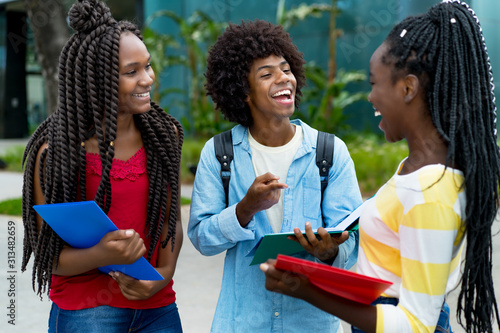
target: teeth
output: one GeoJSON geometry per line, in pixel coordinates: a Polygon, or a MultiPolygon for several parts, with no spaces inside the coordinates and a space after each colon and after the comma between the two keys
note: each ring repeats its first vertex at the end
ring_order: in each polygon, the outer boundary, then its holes
{"type": "Polygon", "coordinates": [[[381,116],[381,115],[380,111],[376,110],[375,110],[374,114],[377,118],[377,116],[381,116]]]}
{"type": "Polygon", "coordinates": [[[291,95],[291,91],[289,90],[283,90],[281,91],[280,91],[272,95],[272,97],[276,97],[284,95],[291,95]]]}
{"type": "Polygon", "coordinates": [[[134,96],[139,97],[149,97],[150,93],[148,92],[140,94],[134,94],[134,96]]]}

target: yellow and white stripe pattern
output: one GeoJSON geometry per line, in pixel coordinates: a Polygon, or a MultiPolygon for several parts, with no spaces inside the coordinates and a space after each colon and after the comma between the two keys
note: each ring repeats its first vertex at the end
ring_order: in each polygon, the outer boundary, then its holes
{"type": "Polygon", "coordinates": [[[392,281],[394,283],[382,296],[399,298],[399,303],[397,307],[390,305],[377,305],[377,332],[434,332],[446,293],[455,287],[460,277],[460,257],[465,234],[463,219],[465,215],[465,192],[461,186],[464,180],[462,172],[451,168],[446,169],[440,164],[426,166],[410,174],[398,175],[403,165],[404,161],[400,165],[396,174],[379,190],[374,198],[370,200],[360,219],[360,245],[357,268],[359,273],[381,279],[392,281]]]}

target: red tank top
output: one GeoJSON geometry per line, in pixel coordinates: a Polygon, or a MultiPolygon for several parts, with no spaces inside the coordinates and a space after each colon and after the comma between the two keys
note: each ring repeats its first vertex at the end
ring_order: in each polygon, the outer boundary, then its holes
{"type": "MultiPolygon", "coordinates": [[[[63,276],[53,275],[51,284],[50,295],[51,300],[61,308],[67,310],[76,310],[105,305],[122,308],[145,309],[162,307],[175,302],[175,293],[172,288],[173,280],[168,285],[148,299],[136,301],[127,300],[121,293],[118,285],[110,276],[95,269],[80,275],[72,276],[63,276]]],[[[149,185],[146,166],[147,162],[145,149],[141,148],[137,153],[126,162],[114,159],[110,174],[112,192],[112,202],[111,207],[107,215],[119,229],[135,229],[144,240],[145,246],[149,249],[149,239],[146,239],[144,227],[147,219],[147,208],[149,185]]],[[[87,154],[86,179],[86,200],[94,200],[101,177],[101,163],[99,154],[87,154]]],[[[151,259],[151,264],[156,267],[159,242],[151,259]]]]}

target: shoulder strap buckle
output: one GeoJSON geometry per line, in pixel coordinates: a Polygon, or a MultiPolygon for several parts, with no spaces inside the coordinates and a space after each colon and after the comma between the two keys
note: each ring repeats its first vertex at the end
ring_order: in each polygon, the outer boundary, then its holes
{"type": "Polygon", "coordinates": [[[221,165],[221,177],[225,193],[226,203],[226,208],[228,204],[228,195],[230,176],[231,169],[230,168],[231,161],[233,160],[233,149],[231,129],[222,133],[218,134],[214,136],[214,142],[215,154],[217,159],[221,165]]]}

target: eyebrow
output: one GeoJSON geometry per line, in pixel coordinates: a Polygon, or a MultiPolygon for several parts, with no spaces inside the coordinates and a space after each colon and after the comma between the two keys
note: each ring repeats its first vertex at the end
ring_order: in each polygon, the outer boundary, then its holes
{"type": "MultiPolygon", "coordinates": [[[[123,66],[123,68],[132,67],[140,64],[140,62],[131,62],[133,63],[129,63],[123,66]]],[[[147,60],[148,64],[151,60],[151,54],[148,58],[148,62],[147,60]]]]}
{"type": "MultiPolygon", "coordinates": [[[[279,66],[265,65],[264,66],[258,67],[256,71],[257,72],[259,72],[261,70],[271,68],[277,67],[279,66]]],[[[286,61],[283,61],[278,65],[281,66],[289,63],[285,60],[286,61]]]]}

